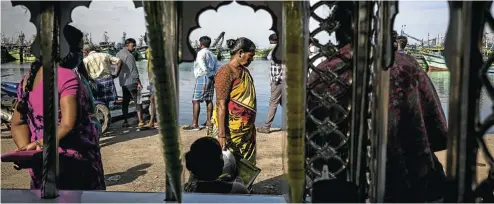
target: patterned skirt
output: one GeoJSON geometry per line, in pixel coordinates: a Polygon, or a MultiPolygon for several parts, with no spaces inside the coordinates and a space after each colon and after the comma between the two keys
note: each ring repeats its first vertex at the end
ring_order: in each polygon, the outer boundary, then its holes
{"type": "Polygon", "coordinates": [[[98,88],[94,93],[94,97],[96,101],[107,103],[115,101],[118,97],[115,85],[112,76],[108,75],[98,79],[96,79],[96,81],[98,88]]]}

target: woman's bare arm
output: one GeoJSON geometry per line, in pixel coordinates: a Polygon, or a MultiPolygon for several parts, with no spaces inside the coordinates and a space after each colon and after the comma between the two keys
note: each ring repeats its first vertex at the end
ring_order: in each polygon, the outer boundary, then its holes
{"type": "MultiPolygon", "coordinates": [[[[65,96],[60,99],[61,117],[61,122],[58,126],[57,131],[57,139],[60,140],[64,138],[66,136],[74,129],[77,118],[77,113],[78,107],[77,100],[77,96],[73,95],[69,95],[65,96]]],[[[42,141],[39,143],[43,144],[43,140],[39,140],[42,141]]]]}
{"type": "Polygon", "coordinates": [[[217,114],[219,137],[226,137],[227,133],[226,135],[226,110],[227,112],[226,103],[227,103],[226,100],[219,100],[218,109],[217,107],[218,114],[217,114]]]}
{"type": "Polygon", "coordinates": [[[71,131],[72,131],[75,126],[75,125],[77,118],[78,103],[77,102],[77,96],[73,95],[67,95],[69,96],[65,96],[60,99],[61,117],[61,122],[58,127],[57,136],[58,140],[60,140],[64,137],[71,131]]]}
{"type": "Polygon", "coordinates": [[[229,67],[224,66],[219,69],[215,76],[215,80],[216,100],[217,111],[218,133],[218,139],[222,147],[225,147],[229,134],[227,134],[227,122],[228,122],[226,118],[228,109],[227,108],[227,102],[229,98],[230,92],[231,91],[232,81],[229,70],[229,67]]]}
{"type": "Polygon", "coordinates": [[[18,149],[19,148],[24,147],[30,143],[30,132],[29,127],[27,123],[21,119],[21,115],[16,109],[16,107],[14,107],[14,111],[13,116],[11,122],[11,133],[14,141],[18,149]]]}

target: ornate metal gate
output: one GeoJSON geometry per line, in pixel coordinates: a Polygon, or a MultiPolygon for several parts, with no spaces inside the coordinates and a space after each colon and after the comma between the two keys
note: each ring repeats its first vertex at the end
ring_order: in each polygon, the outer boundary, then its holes
{"type": "MultiPolygon", "coordinates": [[[[353,37],[351,41],[353,54],[353,61],[338,54],[338,48],[343,48],[344,44],[335,45],[330,42],[326,45],[314,43],[321,50],[320,54],[309,59],[309,69],[318,75],[316,80],[310,81],[307,86],[307,101],[308,99],[306,145],[307,179],[306,188],[308,194],[312,189],[312,181],[325,177],[331,179],[337,178],[347,180],[354,184],[357,188],[357,202],[364,202],[368,193],[372,202],[382,202],[384,194],[385,148],[379,148],[386,145],[387,122],[379,123],[375,121],[387,121],[388,90],[389,74],[386,70],[393,63],[393,56],[391,36],[393,21],[397,11],[397,2],[350,2],[349,7],[353,7],[353,37]],[[319,70],[311,64],[319,57],[334,58],[339,58],[341,61],[334,70],[319,70]],[[331,86],[339,91],[332,92],[316,90],[321,84],[325,87],[331,86]],[[350,102],[350,107],[344,107],[338,104],[342,101],[350,102]],[[340,77],[343,72],[349,73],[346,79],[340,77]],[[328,167],[327,175],[322,174],[324,168],[328,167]],[[350,94],[352,98],[345,98],[350,94]]],[[[314,37],[320,32],[334,33],[342,24],[336,21],[335,16],[337,1],[321,1],[311,7],[311,16],[320,23],[320,27],[314,30],[310,35],[314,37]],[[332,8],[332,12],[327,19],[323,19],[315,14],[314,10],[323,5],[332,8]]]]}
{"type": "Polygon", "coordinates": [[[494,61],[494,55],[490,55],[485,63],[481,54],[481,45],[485,23],[490,29],[494,29],[494,19],[490,11],[492,2],[449,2],[450,17],[445,44],[445,58],[451,74],[450,93],[448,145],[447,174],[451,189],[451,194],[446,197],[446,202],[494,202],[494,159],[486,144],[485,134],[494,124],[494,116],[492,112],[484,121],[480,120],[480,107],[481,88],[485,89],[489,98],[494,100],[494,88],[487,76],[487,71],[494,61]],[[477,158],[479,148],[484,154],[490,168],[488,177],[478,185],[476,181],[477,158]]]}

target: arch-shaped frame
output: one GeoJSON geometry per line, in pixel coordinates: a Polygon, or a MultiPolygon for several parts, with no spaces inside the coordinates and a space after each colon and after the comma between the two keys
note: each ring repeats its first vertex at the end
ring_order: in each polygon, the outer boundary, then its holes
{"type": "MultiPolygon", "coordinates": [[[[63,28],[67,25],[73,22],[71,16],[73,10],[77,7],[82,6],[89,7],[92,1],[60,1],[60,8],[65,8],[60,10],[59,28],[59,36],[60,56],[65,56],[68,52],[69,48],[64,36],[63,32],[63,28]]],[[[40,42],[39,38],[40,32],[40,25],[41,21],[40,16],[40,1],[11,1],[12,6],[16,6],[21,5],[26,7],[31,13],[30,22],[34,24],[36,28],[36,38],[31,45],[32,49],[33,55],[40,58],[40,42]]],[[[133,1],[135,8],[143,7],[142,1],[133,1]]]]}
{"type": "MultiPolygon", "coordinates": [[[[182,55],[181,59],[179,59],[179,63],[184,62],[193,62],[196,56],[196,52],[189,43],[189,37],[192,31],[200,27],[199,24],[199,18],[202,13],[208,10],[213,10],[217,12],[218,8],[232,3],[234,1],[200,1],[196,2],[188,1],[183,1],[179,6],[179,26],[181,26],[180,30],[184,31],[180,33],[180,51],[182,55]]],[[[281,20],[282,14],[282,2],[274,1],[237,1],[237,3],[243,6],[247,6],[251,8],[256,12],[262,9],[267,11],[270,15],[272,19],[272,26],[270,29],[278,35],[278,39],[283,39],[282,38],[282,34],[279,29],[280,29],[282,24],[281,20]]],[[[275,56],[273,56],[274,61],[281,64],[282,49],[278,49],[282,46],[282,41],[280,40],[278,44],[274,49],[275,56]]]]}

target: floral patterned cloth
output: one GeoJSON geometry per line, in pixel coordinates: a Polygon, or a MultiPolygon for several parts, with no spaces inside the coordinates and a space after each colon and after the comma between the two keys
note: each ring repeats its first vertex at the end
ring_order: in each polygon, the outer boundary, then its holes
{"type": "Polygon", "coordinates": [[[215,77],[215,88],[217,92],[216,97],[217,104],[213,109],[212,119],[213,127],[213,131],[212,136],[217,138],[219,122],[217,118],[217,111],[219,100],[227,100],[227,104],[228,112],[226,113],[228,118],[225,122],[226,127],[227,147],[235,156],[240,156],[255,165],[256,163],[256,136],[255,121],[257,108],[256,95],[253,79],[249,71],[244,67],[239,67],[237,68],[231,67],[228,63],[220,68],[215,77]],[[236,78],[234,73],[237,73],[238,78],[236,78]]]}
{"type": "MultiPolygon", "coordinates": [[[[65,169],[64,173],[60,173],[58,188],[65,190],[105,190],[104,172],[101,157],[98,132],[89,115],[92,108],[89,103],[89,95],[87,90],[80,80],[77,74],[70,69],[66,68],[58,67],[58,93],[60,99],[66,96],[77,96],[78,102],[78,117],[72,132],[59,141],[59,153],[60,163],[59,167],[65,169]]],[[[30,129],[30,138],[31,142],[42,139],[44,126],[43,111],[43,80],[35,85],[29,93],[23,91],[24,81],[30,75],[27,73],[20,83],[18,90],[18,102],[27,97],[28,113],[22,118],[26,119],[30,129]]],[[[32,178],[31,189],[40,189],[42,182],[42,169],[29,169],[32,178]]],[[[61,120],[61,113],[59,107],[59,123],[61,120]]]]}
{"type": "MultiPolygon", "coordinates": [[[[388,131],[386,182],[386,192],[385,196],[386,202],[418,202],[431,201],[441,197],[445,175],[443,168],[433,152],[446,149],[447,125],[443,110],[435,89],[429,77],[412,56],[402,53],[396,52],[394,65],[390,68],[388,131]]],[[[318,71],[332,70],[337,73],[344,85],[334,83],[329,85],[321,81],[320,75],[314,72],[310,75],[308,83],[312,90],[321,94],[328,91],[334,96],[339,94],[338,103],[344,107],[350,107],[351,89],[349,81],[350,74],[349,69],[340,69],[343,62],[351,63],[352,54],[350,45],[346,45],[339,50],[339,57],[326,60],[317,67],[318,71]]],[[[309,110],[316,105],[317,100],[312,101],[308,99],[309,110]]],[[[332,114],[329,110],[319,110],[317,114],[332,114]]],[[[348,129],[350,120],[347,120],[341,128],[348,129]]],[[[314,130],[314,124],[307,124],[308,131],[314,130]]]]}

